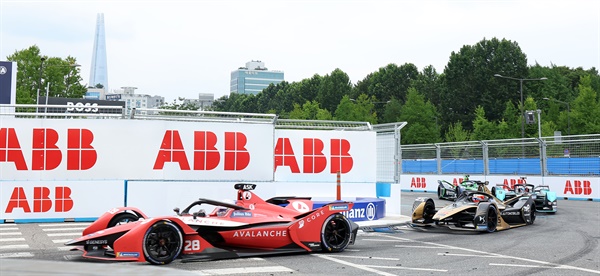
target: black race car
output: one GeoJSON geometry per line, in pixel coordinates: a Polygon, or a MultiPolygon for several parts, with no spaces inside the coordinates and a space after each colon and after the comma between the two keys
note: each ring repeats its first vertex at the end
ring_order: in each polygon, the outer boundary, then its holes
{"type": "Polygon", "coordinates": [[[430,198],[424,197],[417,198],[413,204],[412,223],[413,226],[440,226],[459,229],[488,232],[492,232],[533,224],[536,216],[534,199],[528,194],[519,195],[509,200],[503,202],[498,200],[488,192],[476,191],[464,191],[458,197],[456,201],[438,210],[436,210],[434,201],[430,198]]]}

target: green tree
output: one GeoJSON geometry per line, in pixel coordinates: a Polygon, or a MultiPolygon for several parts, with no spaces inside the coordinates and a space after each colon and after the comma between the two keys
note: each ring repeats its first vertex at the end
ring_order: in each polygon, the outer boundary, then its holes
{"type": "Polygon", "coordinates": [[[482,106],[478,106],[475,111],[475,118],[473,122],[473,130],[471,134],[471,140],[492,140],[497,138],[497,128],[494,123],[489,121],[486,117],[484,108],[482,106]]]}
{"type": "Polygon", "coordinates": [[[375,99],[373,97],[369,98],[366,94],[361,94],[357,100],[353,100],[346,96],[343,97],[335,112],[335,119],[342,121],[356,121],[369,122],[372,124],[377,124],[377,116],[374,110],[374,105],[373,103],[375,99]]]}
{"type": "Polygon", "coordinates": [[[489,40],[484,39],[473,46],[463,46],[458,53],[452,52],[448,63],[445,68],[443,81],[446,87],[442,90],[442,110],[454,109],[448,115],[444,122],[452,122],[461,121],[467,130],[473,129],[472,124],[475,118],[475,109],[481,105],[486,111],[488,120],[495,121],[500,120],[506,100],[520,101],[518,90],[518,82],[493,77],[497,74],[514,77],[528,77],[527,59],[517,43],[502,39],[493,38],[489,40]]]}
{"type": "Polygon", "coordinates": [[[306,101],[301,107],[298,103],[294,103],[294,109],[290,112],[289,117],[291,119],[317,120],[331,120],[332,118],[331,114],[327,110],[320,108],[318,103],[315,101],[306,101]]]}
{"type": "Polygon", "coordinates": [[[456,122],[450,126],[445,134],[445,141],[448,142],[459,142],[468,141],[469,139],[470,133],[462,127],[462,123],[460,122],[456,122]]]}
{"type": "Polygon", "coordinates": [[[342,98],[350,93],[352,86],[349,78],[346,73],[339,69],[335,69],[330,75],[326,75],[322,80],[316,97],[318,102],[320,103],[323,108],[331,112],[335,111],[342,98]]]}
{"type": "Polygon", "coordinates": [[[54,57],[43,56],[38,46],[34,45],[28,48],[18,51],[7,57],[7,60],[16,62],[18,67],[16,88],[17,94],[16,104],[32,104],[37,102],[38,89],[39,87],[40,97],[46,96],[46,88],[49,83],[49,97],[56,97],[82,98],[86,91],[85,86],[81,85],[80,69],[76,66],[76,59],[70,56],[65,59],[54,57]]]}
{"type": "Polygon", "coordinates": [[[402,106],[399,100],[398,100],[394,97],[392,97],[392,98],[386,105],[383,116],[383,121],[380,123],[389,123],[398,122],[400,119],[401,112],[402,106]]]}
{"type": "Polygon", "coordinates": [[[597,99],[597,92],[592,89],[591,84],[591,76],[586,76],[581,78],[580,83],[578,87],[579,93],[578,97],[575,99],[571,108],[570,120],[571,124],[571,134],[585,134],[600,133],[600,104],[597,99]]]}
{"type": "Polygon", "coordinates": [[[403,133],[401,139],[402,144],[418,144],[440,142],[440,133],[439,128],[435,123],[435,119],[437,115],[435,107],[428,101],[426,102],[423,95],[418,92],[415,88],[409,88],[408,90],[407,99],[401,110],[399,121],[404,121],[408,123],[403,129],[403,133]]]}

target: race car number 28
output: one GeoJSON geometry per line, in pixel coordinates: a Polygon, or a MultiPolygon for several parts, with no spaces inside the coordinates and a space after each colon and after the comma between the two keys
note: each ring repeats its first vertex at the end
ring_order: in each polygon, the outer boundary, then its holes
{"type": "Polygon", "coordinates": [[[184,251],[199,251],[200,249],[200,241],[198,240],[186,240],[185,242],[184,251]]]}

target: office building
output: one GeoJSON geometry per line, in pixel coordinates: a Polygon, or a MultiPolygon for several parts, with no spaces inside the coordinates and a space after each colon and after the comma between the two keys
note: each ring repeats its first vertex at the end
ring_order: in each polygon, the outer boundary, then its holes
{"type": "Polygon", "coordinates": [[[277,85],[284,80],[284,72],[275,70],[271,71],[266,68],[264,62],[252,60],[254,61],[247,62],[245,67],[241,67],[231,73],[230,89],[230,93],[251,94],[257,94],[267,87],[271,84],[277,85]]]}

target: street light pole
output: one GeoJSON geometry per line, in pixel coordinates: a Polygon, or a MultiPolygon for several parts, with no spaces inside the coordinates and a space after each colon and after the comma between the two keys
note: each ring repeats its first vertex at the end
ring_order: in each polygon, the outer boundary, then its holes
{"type": "Polygon", "coordinates": [[[524,138],[525,112],[524,108],[523,89],[523,82],[526,81],[536,81],[547,80],[547,78],[545,77],[532,79],[522,78],[515,78],[511,77],[503,76],[499,74],[495,74],[494,77],[496,77],[514,80],[518,80],[520,83],[520,95],[521,101],[520,105],[521,113],[521,120],[522,122],[521,127],[522,139],[524,138]]]}
{"type": "MultiPolygon", "coordinates": [[[[41,57],[41,61],[40,65],[39,74],[38,85],[37,90],[36,105],[39,105],[39,101],[40,91],[42,76],[43,68],[43,64],[45,60],[45,58],[43,57],[41,57]]],[[[37,114],[38,110],[36,107],[36,112],[37,114]]]]}
{"type": "Polygon", "coordinates": [[[568,132],[568,136],[570,136],[570,104],[568,102],[562,101],[555,99],[553,99],[545,97],[544,100],[548,100],[553,101],[564,104],[567,106],[567,116],[568,132]]]}

